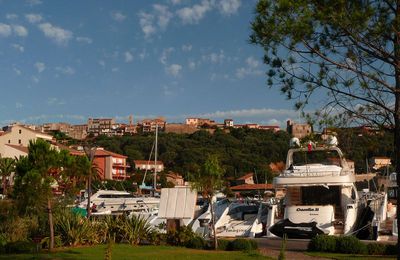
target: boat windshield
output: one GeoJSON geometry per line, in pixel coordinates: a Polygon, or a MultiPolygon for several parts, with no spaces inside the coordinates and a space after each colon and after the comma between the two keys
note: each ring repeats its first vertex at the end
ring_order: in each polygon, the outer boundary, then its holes
{"type": "Polygon", "coordinates": [[[311,164],[315,164],[332,165],[340,166],[341,162],[340,156],[338,152],[334,150],[315,150],[313,151],[298,151],[293,153],[292,162],[294,167],[295,166],[299,166],[311,164]]]}
{"type": "Polygon", "coordinates": [[[102,194],[97,197],[101,198],[135,198],[135,196],[131,194],[102,194]]]}

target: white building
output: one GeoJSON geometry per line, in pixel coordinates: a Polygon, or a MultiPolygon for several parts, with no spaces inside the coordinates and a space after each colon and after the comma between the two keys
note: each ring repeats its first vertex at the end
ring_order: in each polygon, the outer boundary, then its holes
{"type": "Polygon", "coordinates": [[[26,150],[25,150],[31,140],[36,140],[39,138],[51,142],[53,138],[52,136],[39,132],[27,127],[20,125],[13,125],[4,134],[0,136],[0,157],[6,157],[13,158],[18,157],[21,155],[27,155],[26,150]]]}

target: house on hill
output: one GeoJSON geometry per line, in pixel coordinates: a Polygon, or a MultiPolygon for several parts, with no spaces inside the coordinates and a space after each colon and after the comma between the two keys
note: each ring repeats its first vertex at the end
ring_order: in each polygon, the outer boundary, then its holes
{"type": "Polygon", "coordinates": [[[3,157],[15,158],[16,157],[27,155],[27,148],[30,141],[34,141],[40,138],[51,143],[54,141],[52,136],[32,129],[21,125],[16,124],[8,127],[4,133],[0,137],[0,156],[3,157]]]}
{"type": "Polygon", "coordinates": [[[155,163],[154,161],[140,160],[134,160],[135,168],[135,169],[140,170],[147,170],[154,171],[155,168],[158,171],[156,172],[160,172],[164,170],[164,165],[162,161],[158,161],[155,163]]]}
{"type": "Polygon", "coordinates": [[[124,180],[128,178],[126,170],[129,166],[126,162],[127,156],[122,155],[105,150],[102,148],[96,148],[93,161],[99,169],[101,179],[106,180],[124,180]]]}

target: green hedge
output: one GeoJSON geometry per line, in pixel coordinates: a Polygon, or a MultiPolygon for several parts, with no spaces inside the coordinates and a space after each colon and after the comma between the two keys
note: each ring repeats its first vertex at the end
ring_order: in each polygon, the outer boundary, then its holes
{"type": "Polygon", "coordinates": [[[310,240],[308,247],[308,251],[327,252],[337,253],[356,254],[381,255],[393,255],[397,254],[397,245],[390,245],[379,243],[373,242],[366,245],[354,236],[343,236],[339,237],[324,235],[319,235],[310,240]]]}
{"type": "Polygon", "coordinates": [[[255,240],[239,238],[232,241],[231,240],[227,247],[227,250],[232,251],[247,251],[254,250],[258,249],[258,245],[256,241],[255,240]]]}
{"type": "Polygon", "coordinates": [[[346,236],[342,237],[338,237],[336,247],[340,253],[355,254],[366,254],[367,252],[367,246],[354,236],[346,236]]]}
{"type": "Polygon", "coordinates": [[[311,239],[311,240],[309,244],[308,245],[308,249],[309,251],[328,252],[336,252],[337,237],[333,236],[323,235],[318,235],[311,239]]]}

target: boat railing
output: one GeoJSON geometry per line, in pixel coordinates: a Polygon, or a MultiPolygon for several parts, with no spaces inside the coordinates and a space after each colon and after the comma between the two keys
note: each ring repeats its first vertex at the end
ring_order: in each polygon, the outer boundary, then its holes
{"type": "Polygon", "coordinates": [[[311,170],[305,171],[300,171],[286,170],[279,176],[282,177],[296,177],[294,178],[303,177],[317,177],[336,176],[343,176],[351,174],[351,171],[347,170],[335,171],[315,171],[311,170]]]}

